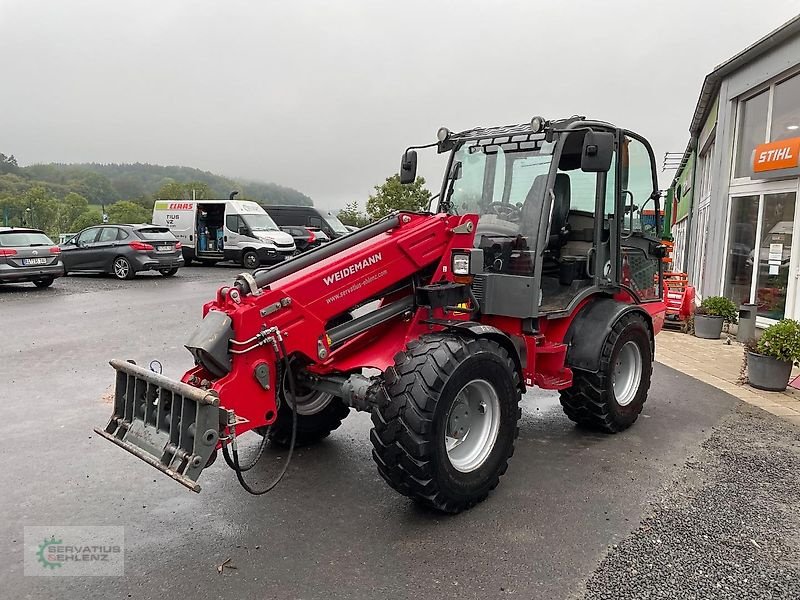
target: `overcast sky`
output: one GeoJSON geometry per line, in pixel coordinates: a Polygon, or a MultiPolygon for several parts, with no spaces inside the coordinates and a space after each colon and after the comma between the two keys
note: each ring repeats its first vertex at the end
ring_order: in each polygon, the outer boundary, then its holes
{"type": "MultiPolygon", "coordinates": [[[[21,164],[40,162],[143,162],[192,166],[228,176],[278,182],[308,193],[319,206],[336,207],[354,199],[364,202],[374,185],[397,170],[402,150],[409,144],[431,142],[439,125],[458,130],[474,126],[526,122],[536,113],[552,118],[583,114],[633,129],[650,138],[660,162],[665,151],[683,151],[688,138],[687,129],[705,73],[796,14],[797,0],[544,1],[528,0],[279,1],[141,0],[0,0],[0,152],[16,154],[21,164]]],[[[435,154],[420,155],[421,173],[440,180],[435,154]]]]}

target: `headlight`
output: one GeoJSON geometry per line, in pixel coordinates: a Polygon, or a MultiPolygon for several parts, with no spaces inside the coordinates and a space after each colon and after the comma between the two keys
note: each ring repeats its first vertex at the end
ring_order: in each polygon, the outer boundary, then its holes
{"type": "Polygon", "coordinates": [[[469,275],[470,271],[470,258],[469,254],[461,253],[455,253],[452,257],[452,271],[454,275],[460,275],[462,276],[469,275]]]}

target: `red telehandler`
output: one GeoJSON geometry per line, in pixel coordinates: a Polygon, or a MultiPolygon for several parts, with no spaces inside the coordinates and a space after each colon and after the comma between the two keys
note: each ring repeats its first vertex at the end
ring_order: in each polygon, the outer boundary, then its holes
{"type": "Polygon", "coordinates": [[[353,409],[371,412],[373,455],[379,474],[398,492],[445,512],[458,512],[484,500],[506,470],[518,432],[521,396],[530,385],[558,391],[566,417],[585,427],[615,434],[634,424],[642,409],[651,380],[655,336],[665,321],[659,224],[640,217],[645,210],[659,212],[655,159],[649,142],[633,132],[581,117],[549,121],[536,116],[527,124],[452,132],[440,128],[435,143],[406,149],[401,160],[401,183],[415,181],[418,149],[434,147],[449,157],[440,192],[428,213],[399,212],[274,267],[240,275],[204,306],[202,322],[186,344],[196,364],[177,382],[127,361],[111,361],[117,372],[113,416],[100,434],[197,492],[199,475],[221,452],[241,483],[250,493],[265,493],[286,471],[293,447],[326,438],[353,409]],[[269,486],[256,491],[243,478],[268,443],[289,448],[284,469],[269,486]],[[236,439],[251,429],[264,437],[254,460],[241,464],[236,439]]]}

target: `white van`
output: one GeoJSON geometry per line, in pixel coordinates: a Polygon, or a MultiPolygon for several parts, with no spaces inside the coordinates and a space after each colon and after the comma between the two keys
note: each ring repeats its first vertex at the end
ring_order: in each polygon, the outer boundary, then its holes
{"type": "Polygon", "coordinates": [[[251,201],[223,200],[157,200],[154,205],[153,224],[167,226],[182,243],[184,258],[187,265],[193,260],[209,265],[219,261],[234,261],[247,268],[255,268],[261,265],[279,262],[293,255],[296,249],[293,237],[280,229],[259,204],[251,201]]]}

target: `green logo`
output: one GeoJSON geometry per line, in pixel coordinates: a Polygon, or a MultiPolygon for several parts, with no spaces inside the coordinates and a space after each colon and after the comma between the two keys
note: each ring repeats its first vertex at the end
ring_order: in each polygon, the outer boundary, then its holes
{"type": "Polygon", "coordinates": [[[49,555],[45,552],[47,548],[52,545],[61,545],[63,540],[57,540],[52,536],[50,540],[46,539],[38,546],[37,557],[38,562],[40,562],[44,568],[56,569],[61,567],[62,563],[56,560],[48,560],[56,558],[53,555],[49,555]]]}

